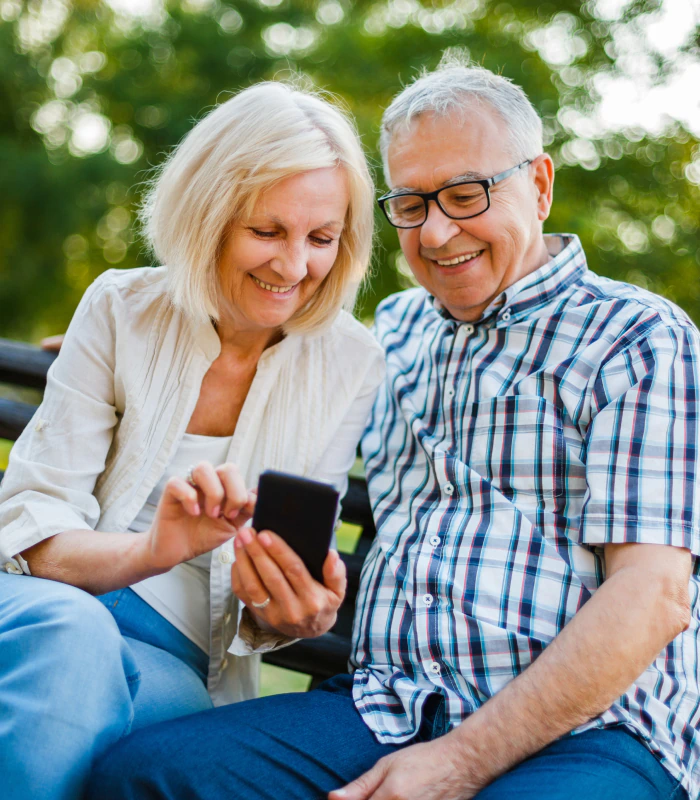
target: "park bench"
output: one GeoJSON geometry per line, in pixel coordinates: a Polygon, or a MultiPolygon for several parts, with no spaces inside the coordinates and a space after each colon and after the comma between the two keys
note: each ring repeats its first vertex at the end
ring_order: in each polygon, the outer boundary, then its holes
{"type": "MultiPolygon", "coordinates": [[[[347,671],[354,608],[361,567],[375,533],[375,529],[365,482],[362,478],[352,477],[342,505],[342,521],[360,528],[354,553],[340,553],[348,570],[348,585],[346,599],[339,612],[337,623],[331,631],[318,638],[303,640],[286,648],[265,655],[264,660],[270,664],[310,675],[312,679],[312,687],[326,678],[347,671]]],[[[14,387],[14,397],[0,397],[0,439],[15,441],[29,422],[36,409],[35,402],[27,402],[27,395],[35,394],[34,401],[46,386],[46,372],[57,355],[27,344],[0,338],[0,384],[4,384],[11,392],[14,387]]]]}

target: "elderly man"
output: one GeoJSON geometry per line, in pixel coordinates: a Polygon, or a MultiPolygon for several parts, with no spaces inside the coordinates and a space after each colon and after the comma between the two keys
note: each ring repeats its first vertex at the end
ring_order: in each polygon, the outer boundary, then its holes
{"type": "Polygon", "coordinates": [[[376,332],[387,353],[388,375],[362,444],[378,534],[365,566],[358,598],[351,676],[342,676],[306,695],[276,697],[223,708],[128,737],[96,770],[93,798],[320,798],[330,792],[330,800],[464,800],[468,798],[662,799],[696,797],[700,788],[698,661],[698,495],[694,484],[698,454],[698,332],[682,312],[656,295],[590,273],[575,235],[542,235],[552,201],[553,163],[543,151],[541,122],[521,89],[486,70],[452,63],[418,79],[396,98],[383,117],[382,146],[389,191],[380,201],[420,287],[391,297],[377,311],[376,332]]]}

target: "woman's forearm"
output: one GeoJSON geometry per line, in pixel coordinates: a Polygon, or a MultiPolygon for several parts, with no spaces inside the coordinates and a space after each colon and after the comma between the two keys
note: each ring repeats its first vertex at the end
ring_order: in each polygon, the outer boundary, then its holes
{"type": "Polygon", "coordinates": [[[54,580],[73,585],[95,595],[101,594],[128,586],[164,571],[153,565],[148,544],[148,533],[111,533],[88,530],[70,530],[51,537],[24,551],[22,555],[27,562],[33,576],[54,580]]]}

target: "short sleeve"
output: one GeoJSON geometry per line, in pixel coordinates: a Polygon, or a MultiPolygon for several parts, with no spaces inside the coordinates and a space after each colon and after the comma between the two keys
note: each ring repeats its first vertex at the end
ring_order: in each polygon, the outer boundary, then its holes
{"type": "Polygon", "coordinates": [[[605,359],[593,382],[591,419],[586,438],[586,474],[588,491],[581,518],[580,538],[583,543],[596,544],[637,542],[687,547],[695,555],[700,555],[699,510],[697,483],[697,466],[699,446],[698,411],[698,362],[700,347],[698,331],[689,324],[669,326],[658,321],[643,337],[605,359]]]}

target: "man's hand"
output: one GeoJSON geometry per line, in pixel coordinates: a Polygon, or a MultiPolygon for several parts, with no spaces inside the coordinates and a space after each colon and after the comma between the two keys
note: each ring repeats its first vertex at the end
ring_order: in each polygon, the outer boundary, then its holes
{"type": "Polygon", "coordinates": [[[346,591],[346,568],[336,551],[330,551],[323,566],[324,585],[312,578],[301,559],[280,537],[268,530],[258,533],[246,527],[237,534],[235,541],[236,561],[232,568],[231,578],[233,591],[246,605],[250,613],[264,627],[272,628],[292,638],[311,638],[323,634],[333,626],[346,591]],[[269,596],[271,602],[263,609],[257,609],[251,604],[264,602],[269,596]]]}
{"type": "Polygon", "coordinates": [[[328,794],[329,800],[468,800],[476,795],[483,787],[471,773],[468,759],[459,759],[455,756],[462,751],[456,747],[449,734],[431,742],[415,744],[379,760],[373,768],[345,787],[328,794]]]}

